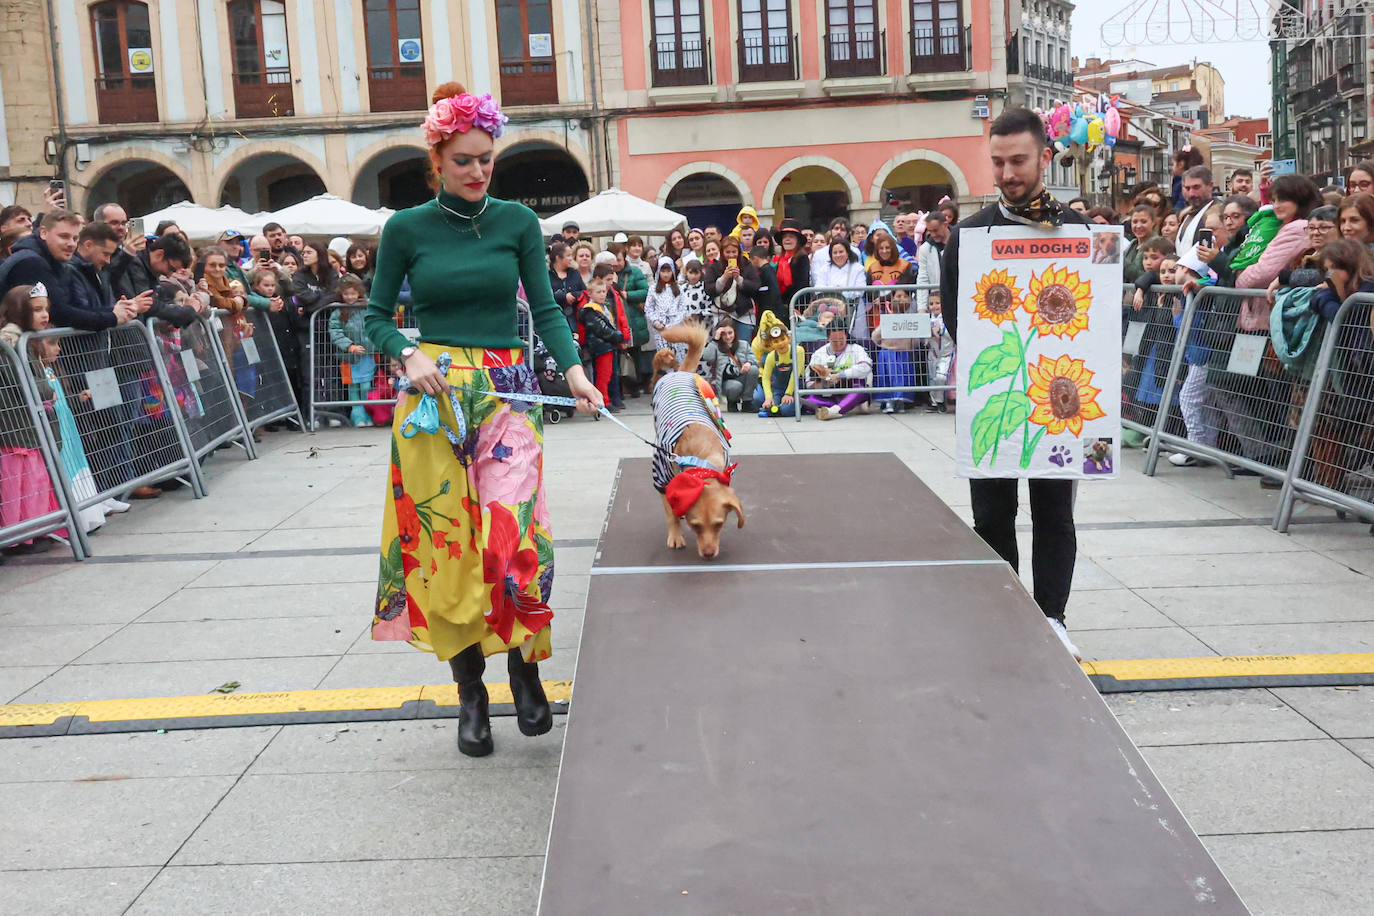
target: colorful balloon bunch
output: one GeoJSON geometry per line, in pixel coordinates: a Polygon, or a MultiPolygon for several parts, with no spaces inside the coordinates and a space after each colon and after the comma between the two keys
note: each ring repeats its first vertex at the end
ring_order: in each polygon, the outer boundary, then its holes
{"type": "Polygon", "coordinates": [[[1045,123],[1046,130],[1056,154],[1064,154],[1081,150],[1091,154],[1100,146],[1114,147],[1123,125],[1118,105],[1118,97],[1114,96],[1106,103],[1104,112],[1098,112],[1096,101],[1090,100],[1072,105],[1061,103],[1047,112],[1035,109],[1045,123]]]}

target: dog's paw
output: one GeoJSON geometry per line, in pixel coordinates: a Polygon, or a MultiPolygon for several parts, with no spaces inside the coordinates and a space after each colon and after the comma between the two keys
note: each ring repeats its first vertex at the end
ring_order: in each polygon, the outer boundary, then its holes
{"type": "Polygon", "coordinates": [[[675,529],[669,532],[667,540],[667,547],[671,549],[683,549],[686,545],[686,541],[680,530],[675,529]]]}

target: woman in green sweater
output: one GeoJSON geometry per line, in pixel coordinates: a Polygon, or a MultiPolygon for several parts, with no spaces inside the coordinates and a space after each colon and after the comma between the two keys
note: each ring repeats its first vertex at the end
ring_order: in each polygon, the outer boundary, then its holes
{"type": "Polygon", "coordinates": [[[381,238],[365,326],[376,348],[401,362],[414,388],[437,399],[440,428],[429,433],[405,425],[421,398],[414,392],[395,414],[373,639],[406,641],[450,663],[460,702],[458,745],[463,754],[482,757],[493,749],[483,677],[486,655],[506,653],[519,729],[528,736],[547,732],[553,723],[536,664],[551,654],[549,602],[554,570],[553,542],[542,479],[542,407],[518,397],[540,392],[535,372],[523,362],[522,342],[517,330],[516,289],[523,282],[535,326],[585,413],[604,406],[601,397],[585,376],[566,320],[551,296],[541,231],[535,214],[523,205],[488,197],[495,145],[506,119],[489,95],[474,97],[455,82],[438,88],[424,126],[440,187],[437,199],[391,216],[381,238]],[[407,277],[420,338],[416,344],[397,329],[394,318],[398,292],[407,277]]]}

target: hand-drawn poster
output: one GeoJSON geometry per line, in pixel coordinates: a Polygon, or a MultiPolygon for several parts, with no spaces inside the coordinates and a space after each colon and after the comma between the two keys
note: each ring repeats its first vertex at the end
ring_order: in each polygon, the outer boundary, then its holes
{"type": "Polygon", "coordinates": [[[1052,231],[1023,227],[962,230],[959,241],[956,471],[962,477],[1095,479],[1117,477],[1120,447],[1122,252],[1124,248],[1121,226],[1065,226],[1052,231]]]}

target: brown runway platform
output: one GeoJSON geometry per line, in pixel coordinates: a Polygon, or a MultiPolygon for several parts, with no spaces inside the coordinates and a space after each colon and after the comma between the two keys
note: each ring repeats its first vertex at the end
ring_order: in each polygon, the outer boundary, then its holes
{"type": "Polygon", "coordinates": [[[696,914],[1245,914],[1246,909],[1122,729],[1009,569],[893,455],[745,457],[735,481],[749,518],[745,531],[727,530],[719,562],[665,549],[661,508],[645,460],[625,460],[593,572],[554,812],[540,908],[542,916],[696,914]],[[840,479],[863,482],[840,512],[835,486],[840,479]]]}

